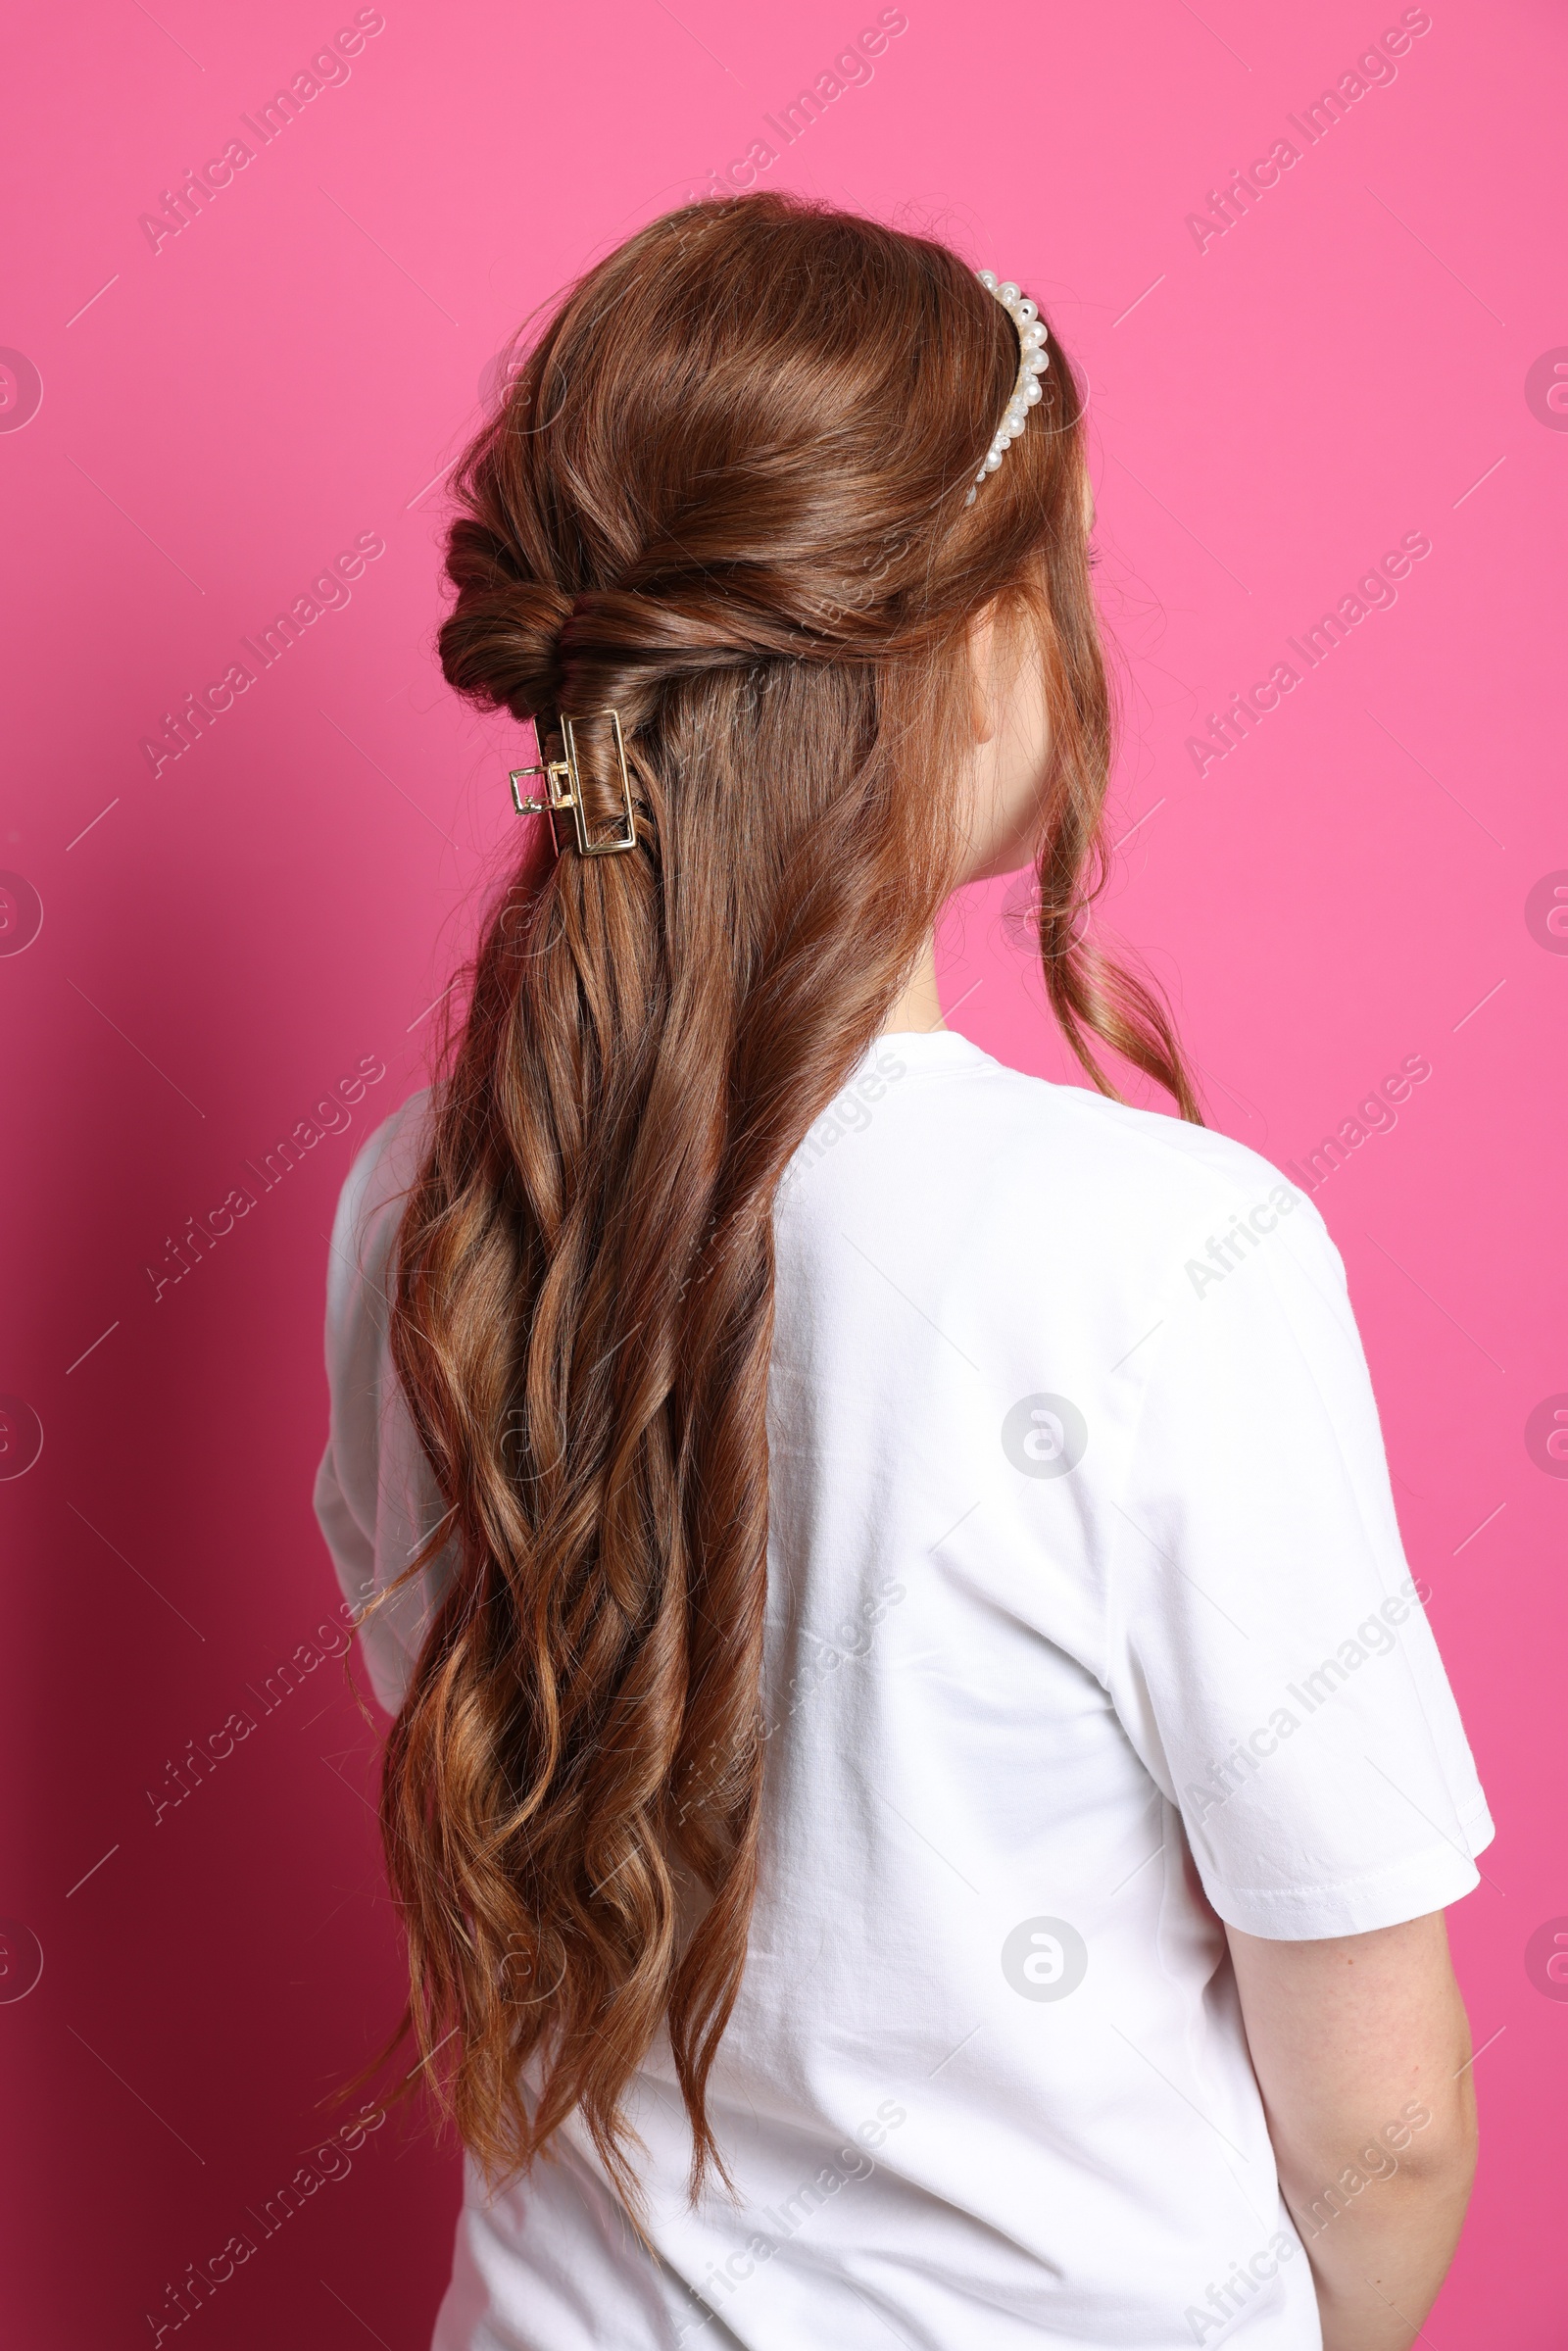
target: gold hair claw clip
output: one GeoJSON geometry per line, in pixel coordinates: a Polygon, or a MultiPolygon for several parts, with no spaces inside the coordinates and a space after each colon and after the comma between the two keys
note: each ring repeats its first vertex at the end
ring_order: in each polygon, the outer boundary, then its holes
{"type": "MultiPolygon", "coordinates": [[[[514,807],[518,813],[548,813],[558,855],[562,845],[556,817],[568,809],[572,816],[576,847],[580,855],[594,857],[623,853],[636,848],[635,820],[620,719],[614,708],[582,715],[610,717],[620,776],[622,834],[598,842],[590,841],[584,815],[574,728],[583,718],[558,717],[565,756],[563,759],[525,766],[508,773],[514,807]],[[544,798],[524,798],[518,788],[522,778],[542,775],[546,780],[544,798]]],[[[537,716],[534,725],[542,754],[544,726],[537,716]]]]}

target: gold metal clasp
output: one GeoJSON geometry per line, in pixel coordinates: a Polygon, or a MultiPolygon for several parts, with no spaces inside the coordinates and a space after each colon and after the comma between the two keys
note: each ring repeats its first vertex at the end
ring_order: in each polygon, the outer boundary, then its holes
{"type": "MultiPolygon", "coordinates": [[[[558,854],[562,845],[556,817],[569,808],[572,816],[576,847],[580,855],[593,857],[616,854],[636,849],[635,817],[620,719],[615,709],[608,708],[598,712],[581,714],[576,718],[558,716],[565,756],[564,759],[526,766],[508,772],[514,804],[517,813],[548,813],[558,854]],[[611,721],[620,777],[622,833],[598,843],[589,839],[581,799],[581,785],[574,729],[585,717],[608,716],[611,721]],[[520,779],[537,774],[546,778],[545,798],[524,798],[519,790],[520,779]]],[[[543,725],[536,719],[536,732],[542,737],[543,725]]]]}
{"type": "Polygon", "coordinates": [[[569,769],[564,761],[530,765],[510,772],[509,777],[514,808],[518,814],[546,812],[570,807],[573,803],[569,789],[562,796],[557,797],[556,778],[566,778],[569,786],[569,769]],[[545,775],[550,779],[547,790],[549,797],[545,799],[522,798],[518,788],[521,778],[533,775],[545,775]]]}

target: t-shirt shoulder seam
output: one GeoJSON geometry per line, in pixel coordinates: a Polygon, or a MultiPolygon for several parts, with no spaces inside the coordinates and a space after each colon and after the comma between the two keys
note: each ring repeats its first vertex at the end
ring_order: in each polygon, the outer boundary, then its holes
{"type": "Polygon", "coordinates": [[[1258,1149],[1219,1128],[1200,1126],[1164,1111],[1111,1099],[1091,1088],[1064,1083],[1016,1069],[976,1047],[982,1060],[971,1064],[908,1072],[934,1078],[999,1076],[1012,1086],[1039,1094],[1065,1107],[1065,1114],[1114,1129],[1144,1153],[1177,1159],[1185,1169],[1202,1171],[1222,1194],[1241,1199],[1249,1188],[1244,1171],[1186,1149],[1176,1142],[1170,1130],[1182,1127],[1250,1156],[1295,1193],[1321,1219],[1307,1193],[1258,1149]]]}
{"type": "Polygon", "coordinates": [[[391,1191],[383,1189],[390,1155],[412,1128],[422,1118],[431,1095],[428,1087],[414,1091],[382,1120],[362,1145],[348,1181],[357,1182],[356,1215],[362,1219],[367,1212],[379,1213],[407,1187],[403,1184],[391,1191]]]}

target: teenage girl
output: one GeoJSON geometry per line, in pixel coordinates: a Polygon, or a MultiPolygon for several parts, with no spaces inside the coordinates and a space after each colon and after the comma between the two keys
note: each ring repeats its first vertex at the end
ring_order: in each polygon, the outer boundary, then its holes
{"type": "Polygon", "coordinates": [[[1079,385],[1035,303],[928,239],[760,193],[661,219],[594,269],[556,312],[458,470],[441,663],[459,693],[537,725],[511,873],[488,914],[442,1071],[365,1145],[342,1195],[329,1274],[330,1436],[316,1496],[388,1731],[382,1828],[411,1964],[410,2052],[448,2101],[466,2149],[466,2196],[435,2351],[1015,2351],[1013,2347],[1405,2351],[1452,2256],[1474,2164],[1470,2047],[1442,1912],[1473,1886],[1492,1825],[1401,1541],[1342,1261],[1315,1207],[1260,1156],[1205,1127],[1163,1008],[1088,931],[1110,756],[1079,385]],[[1025,1078],[943,1025],[931,938],[955,888],[1034,865],[1045,986],[1086,1085],[1025,1078]],[[1167,1092],[1179,1116],[1126,1105],[1104,1052],[1167,1092]]]}

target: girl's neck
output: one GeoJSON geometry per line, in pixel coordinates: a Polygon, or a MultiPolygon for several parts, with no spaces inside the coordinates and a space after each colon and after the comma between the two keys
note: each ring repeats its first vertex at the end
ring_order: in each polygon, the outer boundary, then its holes
{"type": "Polygon", "coordinates": [[[892,1006],[884,1023],[883,1033],[938,1030],[945,1027],[938,988],[933,937],[928,936],[921,953],[911,969],[901,994],[892,1006]]]}

